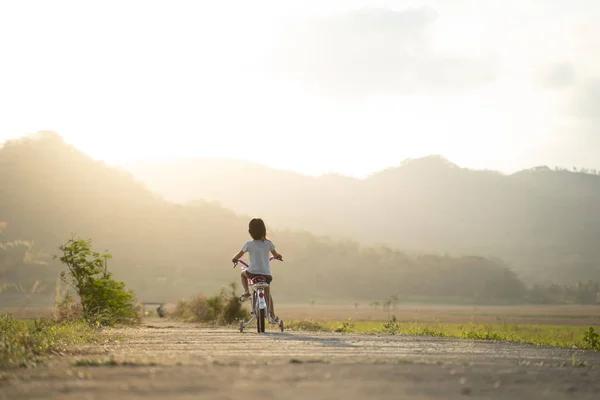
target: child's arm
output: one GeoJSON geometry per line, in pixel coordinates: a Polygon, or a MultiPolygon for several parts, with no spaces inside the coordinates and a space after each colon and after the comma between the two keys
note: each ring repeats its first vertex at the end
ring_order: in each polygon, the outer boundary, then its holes
{"type": "Polygon", "coordinates": [[[237,264],[238,260],[248,251],[248,242],[242,246],[242,247],[241,251],[235,255],[232,261],[235,264],[237,264]]]}
{"type": "Polygon", "coordinates": [[[282,255],[278,253],[274,248],[273,250],[271,250],[272,255],[278,260],[283,261],[283,259],[282,255]]]}
{"type": "Polygon", "coordinates": [[[233,263],[237,263],[240,258],[246,253],[243,250],[241,251],[234,256],[232,260],[233,263]]]}
{"type": "Polygon", "coordinates": [[[282,261],[283,261],[282,255],[277,252],[273,243],[274,242],[269,241],[269,249],[275,259],[282,261]]]}

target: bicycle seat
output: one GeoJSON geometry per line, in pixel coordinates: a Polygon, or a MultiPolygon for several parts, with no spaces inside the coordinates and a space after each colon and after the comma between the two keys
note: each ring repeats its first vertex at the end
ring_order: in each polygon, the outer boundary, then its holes
{"type": "Polygon", "coordinates": [[[267,279],[265,276],[260,276],[260,275],[249,279],[249,283],[254,286],[268,286],[267,279]]]}

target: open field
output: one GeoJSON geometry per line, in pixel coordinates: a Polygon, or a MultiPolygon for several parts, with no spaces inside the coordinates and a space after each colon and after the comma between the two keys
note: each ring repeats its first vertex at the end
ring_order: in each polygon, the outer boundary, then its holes
{"type": "MultiPolygon", "coordinates": [[[[305,320],[292,320],[287,322],[288,328],[293,330],[369,334],[381,334],[442,337],[464,339],[496,340],[571,348],[586,348],[584,338],[589,328],[580,326],[551,325],[499,324],[477,324],[473,323],[461,324],[455,324],[431,322],[407,322],[355,321],[351,320],[319,322],[314,320],[307,319],[305,320]]],[[[600,331],[600,326],[593,326],[596,332],[600,331]]]]}
{"type": "Polygon", "coordinates": [[[349,305],[303,305],[279,305],[278,312],[286,319],[300,320],[309,318],[321,321],[337,321],[350,319],[360,321],[386,321],[395,316],[397,320],[409,322],[413,321],[464,324],[471,322],[479,324],[520,324],[543,325],[594,326],[600,325],[600,305],[534,305],[512,306],[456,306],[409,304],[411,305],[398,305],[388,311],[381,307],[375,308],[368,305],[360,305],[356,307],[349,305]]]}
{"type": "MultiPolygon", "coordinates": [[[[287,320],[302,320],[308,318],[320,321],[337,321],[350,319],[358,321],[386,321],[395,316],[397,320],[409,322],[417,321],[422,322],[433,322],[455,324],[465,324],[471,322],[479,324],[516,324],[539,325],[600,326],[600,305],[533,305],[511,306],[452,306],[423,304],[397,305],[388,311],[381,306],[377,308],[366,305],[337,305],[281,304],[276,303],[277,311],[280,316],[287,320]]],[[[33,318],[41,316],[49,316],[53,313],[51,307],[8,307],[0,305],[0,314],[11,313],[16,317],[23,318],[33,318]]],[[[172,308],[174,304],[167,304],[166,309],[172,308]]]]}
{"type": "Polygon", "coordinates": [[[151,319],[140,328],[105,331],[105,335],[119,334],[124,340],[96,344],[75,346],[69,349],[69,355],[55,359],[46,367],[5,373],[0,381],[0,399],[113,399],[117,398],[174,399],[208,398],[229,399],[259,396],[265,399],[361,399],[365,397],[383,399],[460,399],[478,397],[493,399],[594,399],[600,396],[600,352],[573,350],[489,341],[474,341],[429,337],[300,332],[278,332],[271,329],[263,336],[251,331],[242,334],[234,329],[211,329],[194,325],[151,319]]]}

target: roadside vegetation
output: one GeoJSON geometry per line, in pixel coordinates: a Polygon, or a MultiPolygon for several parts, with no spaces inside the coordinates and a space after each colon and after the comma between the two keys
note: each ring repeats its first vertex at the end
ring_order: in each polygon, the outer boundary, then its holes
{"type": "Polygon", "coordinates": [[[0,369],[16,367],[31,367],[42,362],[49,356],[62,354],[69,345],[101,341],[94,329],[82,321],[60,321],[50,318],[41,318],[33,320],[18,320],[10,314],[2,314],[0,318],[0,369]]]}
{"type": "Polygon", "coordinates": [[[188,322],[197,322],[215,325],[229,325],[250,318],[250,314],[243,306],[236,291],[237,286],[234,282],[229,285],[230,291],[226,292],[224,288],[216,295],[209,297],[201,294],[189,299],[183,299],[178,302],[174,310],[167,315],[170,317],[188,322]]]}
{"type": "Polygon", "coordinates": [[[51,356],[63,354],[69,345],[104,341],[109,339],[97,332],[101,327],[138,324],[141,319],[141,308],[136,303],[134,293],[125,289],[125,284],[112,279],[111,273],[107,271],[105,260],[111,257],[109,253],[101,254],[91,250],[91,240],[81,240],[72,238],[59,247],[63,255],[56,256],[68,269],[60,274],[60,279],[70,287],[65,293],[57,293],[56,305],[53,316],[49,318],[37,318],[33,320],[20,320],[9,314],[0,314],[0,369],[34,366],[51,356]],[[71,288],[76,293],[76,297],[70,294],[71,288]]]}
{"type": "Polygon", "coordinates": [[[478,340],[492,340],[570,348],[587,349],[600,351],[600,336],[594,327],[585,328],[574,326],[533,325],[505,324],[477,324],[473,323],[463,324],[412,322],[402,322],[394,319],[388,322],[364,321],[341,321],[323,322],[310,319],[295,321],[286,321],[286,329],[294,331],[357,333],[379,335],[408,335],[441,337],[478,340]]]}
{"type": "Polygon", "coordinates": [[[80,315],[75,314],[71,317],[81,317],[90,323],[106,326],[113,326],[119,324],[136,324],[140,322],[142,316],[141,307],[136,303],[134,293],[130,290],[126,290],[123,282],[115,281],[107,267],[107,262],[112,256],[108,253],[101,254],[91,249],[91,240],[76,239],[73,237],[59,247],[62,256],[55,256],[67,267],[67,271],[61,271],[60,279],[70,287],[63,298],[59,300],[59,310],[72,312],[80,311],[80,315]],[[69,289],[73,289],[78,297],[78,301],[70,295],[69,289]]]}

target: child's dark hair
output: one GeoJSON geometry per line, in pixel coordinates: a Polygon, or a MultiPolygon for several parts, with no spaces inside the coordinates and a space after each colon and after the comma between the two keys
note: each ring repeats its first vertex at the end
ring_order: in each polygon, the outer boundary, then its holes
{"type": "Polygon", "coordinates": [[[249,225],[249,229],[248,231],[251,237],[255,240],[265,240],[266,238],[266,227],[262,219],[258,218],[254,218],[250,221],[249,225]]]}

